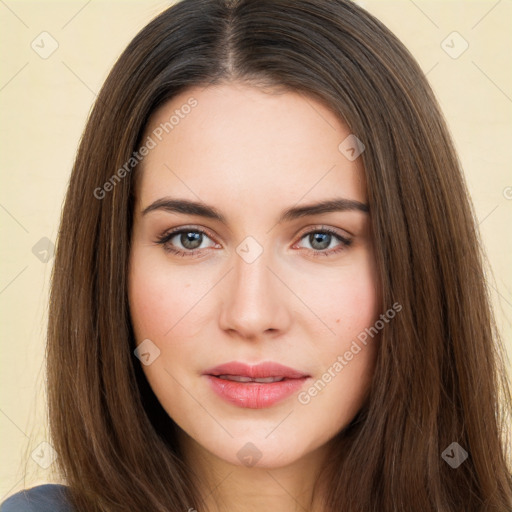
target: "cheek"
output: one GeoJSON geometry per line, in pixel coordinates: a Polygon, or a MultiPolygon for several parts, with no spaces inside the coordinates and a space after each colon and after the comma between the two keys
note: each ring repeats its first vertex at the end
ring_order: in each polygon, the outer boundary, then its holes
{"type": "Polygon", "coordinates": [[[167,336],[175,335],[177,330],[194,316],[191,306],[200,299],[198,281],[191,282],[189,274],[185,275],[178,268],[174,268],[158,260],[166,258],[154,258],[150,255],[145,255],[143,251],[135,250],[132,258],[129,285],[129,300],[131,317],[137,343],[146,338],[164,341],[167,336]]]}
{"type": "Polygon", "coordinates": [[[330,353],[334,351],[346,350],[345,346],[350,346],[351,341],[367,328],[373,325],[380,313],[380,294],[374,265],[372,261],[361,259],[358,264],[340,270],[333,273],[325,280],[323,288],[324,292],[317,294],[318,300],[316,307],[334,334],[323,339],[328,342],[325,346],[330,353]]]}
{"type": "Polygon", "coordinates": [[[324,336],[316,345],[321,361],[321,370],[313,387],[306,391],[301,403],[310,404],[321,416],[326,410],[325,419],[333,429],[340,425],[344,425],[354,416],[361,405],[372,378],[378,347],[378,334],[368,334],[380,316],[380,293],[373,260],[360,259],[359,263],[333,276],[327,292],[321,295],[322,299],[317,305],[334,334],[324,336]]]}
{"type": "Polygon", "coordinates": [[[165,258],[151,253],[146,253],[143,248],[135,248],[132,255],[128,289],[131,319],[134,332],[136,345],[147,339],[151,340],[159,351],[159,355],[149,365],[142,365],[142,369],[153,391],[167,411],[183,411],[192,416],[197,413],[193,408],[194,403],[189,400],[188,390],[195,394],[194,388],[195,382],[189,380],[199,372],[197,356],[200,351],[200,339],[201,323],[197,316],[198,309],[193,308],[205,293],[202,286],[192,279],[190,273],[180,272],[179,268],[169,265],[165,258]]]}
{"type": "Polygon", "coordinates": [[[335,370],[340,370],[336,373],[343,376],[337,380],[348,397],[352,395],[356,398],[364,392],[373,369],[378,343],[378,336],[367,336],[379,316],[378,305],[378,296],[374,287],[374,281],[370,280],[360,280],[352,285],[349,292],[340,293],[338,315],[334,330],[336,334],[334,342],[328,344],[325,348],[324,366],[331,369],[331,373],[335,370]]]}
{"type": "Polygon", "coordinates": [[[375,285],[375,281],[369,273],[357,274],[352,276],[345,281],[344,286],[340,286],[336,298],[332,301],[336,305],[336,309],[333,313],[336,318],[334,329],[338,337],[343,340],[353,339],[366,328],[372,325],[378,316],[378,294],[375,285]]]}

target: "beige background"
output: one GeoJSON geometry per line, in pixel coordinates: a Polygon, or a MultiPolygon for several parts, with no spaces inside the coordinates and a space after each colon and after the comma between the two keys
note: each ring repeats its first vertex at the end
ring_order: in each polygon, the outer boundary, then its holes
{"type": "MultiPolygon", "coordinates": [[[[50,464],[52,452],[46,441],[44,356],[48,285],[52,259],[45,263],[32,250],[44,236],[55,242],[62,201],[79,138],[95,96],[115,60],[137,31],[170,4],[162,1],[30,1],[0,0],[0,40],[1,174],[0,205],[1,267],[0,280],[1,370],[0,421],[1,437],[0,500],[22,488],[56,480],[50,464]],[[38,55],[58,43],[56,51],[45,59],[38,55]]],[[[417,59],[428,76],[445,113],[463,164],[483,239],[494,274],[491,289],[496,306],[498,321],[511,358],[512,280],[510,258],[512,243],[512,174],[510,168],[512,152],[512,80],[511,67],[512,33],[508,20],[512,19],[512,2],[505,0],[494,1],[370,0],[359,2],[397,34],[417,59]]]]}

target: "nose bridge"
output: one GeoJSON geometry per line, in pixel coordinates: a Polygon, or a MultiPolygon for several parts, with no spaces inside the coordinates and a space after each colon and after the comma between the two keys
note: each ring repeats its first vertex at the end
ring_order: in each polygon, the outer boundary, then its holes
{"type": "Polygon", "coordinates": [[[282,294],[282,285],[270,269],[275,266],[270,248],[265,248],[249,236],[238,246],[233,258],[234,272],[231,273],[225,293],[221,318],[222,328],[229,330],[235,330],[246,337],[256,337],[269,330],[280,330],[284,329],[289,318],[287,314],[286,301],[282,294]]]}

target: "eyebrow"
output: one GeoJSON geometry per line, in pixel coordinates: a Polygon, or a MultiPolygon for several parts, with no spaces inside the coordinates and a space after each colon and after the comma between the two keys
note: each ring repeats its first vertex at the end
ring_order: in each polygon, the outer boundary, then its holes
{"type": "MultiPolygon", "coordinates": [[[[337,198],[297,207],[291,207],[283,211],[277,223],[289,221],[308,216],[323,214],[332,212],[357,211],[368,213],[370,209],[368,205],[359,201],[345,198],[337,198]]],[[[199,216],[220,221],[227,225],[226,218],[217,209],[204,203],[181,199],[174,199],[166,197],[156,200],[142,211],[143,216],[153,211],[162,210],[174,213],[179,213],[199,216]]]]}

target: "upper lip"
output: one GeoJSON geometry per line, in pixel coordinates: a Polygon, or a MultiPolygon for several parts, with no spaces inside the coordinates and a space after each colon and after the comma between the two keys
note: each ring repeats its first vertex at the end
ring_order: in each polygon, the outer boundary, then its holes
{"type": "Polygon", "coordinates": [[[257,364],[252,366],[238,361],[232,361],[209,369],[204,372],[205,375],[210,375],[215,376],[224,375],[243,376],[253,378],[282,377],[292,379],[298,379],[310,376],[303,372],[280,364],[275,362],[266,362],[257,364]]]}

